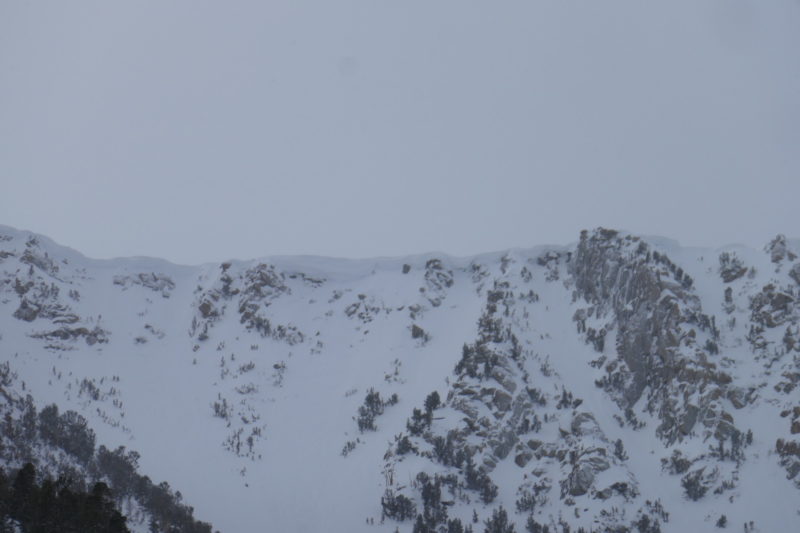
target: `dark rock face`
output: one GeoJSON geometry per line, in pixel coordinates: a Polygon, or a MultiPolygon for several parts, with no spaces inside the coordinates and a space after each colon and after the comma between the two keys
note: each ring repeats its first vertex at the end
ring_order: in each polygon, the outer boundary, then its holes
{"type": "Polygon", "coordinates": [[[211,300],[205,299],[198,307],[202,317],[208,319],[219,315],[219,312],[215,309],[211,300]]]}
{"type": "Polygon", "coordinates": [[[761,292],[757,294],[751,299],[750,308],[752,312],[751,321],[761,326],[769,328],[774,328],[782,325],[793,318],[793,314],[795,305],[795,296],[792,292],[784,291],[772,284],[768,284],[763,287],[761,292]]]}
{"type": "MultiPolygon", "coordinates": [[[[29,248],[26,252],[31,266],[26,276],[20,273],[15,277],[9,278],[8,282],[13,281],[13,291],[20,300],[20,304],[12,315],[17,319],[27,322],[32,322],[41,319],[50,321],[55,324],[73,324],[81,320],[61,298],[60,280],[54,276],[58,271],[58,266],[45,252],[33,253],[29,248]]],[[[79,299],[79,294],[73,290],[69,295],[74,299],[79,299]]]]}
{"type": "MultiPolygon", "coordinates": [[[[538,356],[517,338],[517,332],[525,331],[522,319],[528,306],[538,305],[539,298],[527,291],[517,292],[513,287],[519,278],[526,284],[537,277],[551,283],[564,280],[564,267],[569,253],[548,252],[520,266],[511,256],[501,258],[500,275],[493,280],[487,275],[477,275],[481,267],[470,266],[475,284],[486,299],[474,343],[464,345],[461,358],[450,377],[446,405],[454,422],[445,428],[435,422],[426,426],[421,409],[407,421],[408,441],[416,454],[432,463],[416,479],[433,479],[444,472],[454,501],[471,501],[476,497],[485,504],[490,504],[498,493],[491,476],[505,460],[529,471],[518,491],[517,508],[530,510],[551,500],[569,502],[581,497],[614,501],[613,496],[631,497],[638,494],[638,484],[630,475],[624,454],[614,455],[615,444],[607,438],[591,412],[575,412],[585,401],[564,388],[552,390],[546,384],[556,378],[546,364],[534,363],[538,356]]],[[[392,490],[401,491],[410,498],[425,502],[426,487],[388,486],[392,490]]],[[[391,453],[385,457],[385,473],[403,467],[403,458],[391,453]]],[[[447,277],[432,277],[442,284],[428,286],[427,298],[436,290],[447,289],[447,277]]],[[[602,349],[605,329],[595,331],[596,345],[602,349]]],[[[431,276],[445,269],[429,262],[431,276]]],[[[432,505],[429,509],[420,513],[435,514],[432,505]]]]}
{"type": "Polygon", "coordinates": [[[783,439],[778,439],[776,443],[776,451],[780,458],[781,465],[786,469],[788,478],[794,480],[796,485],[800,488],[800,477],[797,476],[800,474],[800,441],[792,440],[787,441],[783,439]]]}
{"type": "Polygon", "coordinates": [[[599,427],[594,416],[590,413],[584,412],[576,415],[573,419],[571,425],[571,430],[574,435],[580,436],[596,434],[599,432],[599,427]]]}
{"type": "Polygon", "coordinates": [[[40,250],[37,241],[34,239],[27,242],[25,251],[20,257],[20,261],[24,263],[29,264],[31,268],[35,267],[39,269],[43,272],[51,276],[55,276],[59,271],[58,265],[52,260],[47,253],[40,250]]]}
{"type": "MultiPolygon", "coordinates": [[[[576,321],[591,316],[606,321],[605,330],[617,330],[616,358],[606,364],[607,375],[598,383],[625,409],[632,408],[645,395],[646,410],[663,420],[658,432],[669,443],[689,433],[721,393],[712,390],[725,387],[730,378],[716,369],[705,346],[713,346],[718,336],[714,318],[703,313],[699,299],[692,291],[693,280],[663,253],[659,253],[637,237],[620,235],[614,231],[599,229],[592,233],[584,232],[569,266],[577,292],[590,306],[584,313],[576,313],[576,321]],[[686,399],[689,395],[686,391],[702,391],[700,405],[689,404],[686,399]],[[690,351],[694,353],[693,358],[684,355],[690,351]]],[[[578,329],[588,333],[586,325],[579,322],[578,329]]],[[[596,343],[587,336],[587,342],[596,343]]]]}
{"type": "Polygon", "coordinates": [[[774,263],[778,263],[786,259],[792,261],[798,257],[789,249],[786,242],[786,237],[783,235],[778,235],[766,246],[766,250],[770,255],[771,261],[774,263]]]}
{"type": "Polygon", "coordinates": [[[723,252],[719,257],[719,273],[722,279],[726,283],[730,283],[744,276],[748,270],[737,256],[733,253],[723,252]]]}
{"type": "Polygon", "coordinates": [[[532,452],[524,451],[520,453],[515,457],[515,463],[521,468],[525,467],[528,463],[533,457],[532,452]]]}
{"type": "Polygon", "coordinates": [[[799,285],[800,285],[800,263],[796,263],[798,264],[793,265],[789,273],[789,275],[793,281],[799,285]]]}
{"type": "Polygon", "coordinates": [[[574,496],[581,496],[587,494],[594,486],[598,474],[610,468],[610,462],[602,455],[603,449],[586,451],[578,460],[562,485],[562,492],[574,496]]]}
{"type": "Polygon", "coordinates": [[[447,294],[447,289],[453,286],[454,282],[453,272],[446,268],[442,261],[438,259],[431,259],[426,262],[424,276],[426,283],[425,289],[428,300],[433,307],[439,307],[447,294]]]}
{"type": "Polygon", "coordinates": [[[572,496],[581,496],[587,493],[589,489],[593,484],[595,479],[595,472],[590,465],[582,464],[574,469],[567,479],[566,488],[567,493],[572,496]]]}
{"type": "Polygon", "coordinates": [[[84,327],[74,328],[63,327],[58,329],[33,335],[34,338],[39,338],[49,340],[60,340],[65,341],[79,338],[83,338],[89,346],[99,343],[104,343],[108,342],[108,332],[99,327],[94,327],[92,330],[84,327]]]}
{"type": "Polygon", "coordinates": [[[151,273],[141,273],[131,276],[124,276],[122,275],[114,276],[113,280],[113,284],[123,287],[123,289],[134,285],[138,285],[159,293],[165,298],[169,298],[172,290],[175,288],[175,282],[169,277],[163,274],[149,272],[151,273]]]}
{"type": "Polygon", "coordinates": [[[511,408],[512,400],[512,396],[508,394],[501,390],[495,390],[493,394],[492,404],[500,411],[504,412],[509,410],[511,408]]]}
{"type": "Polygon", "coordinates": [[[39,305],[32,304],[25,298],[23,298],[17,310],[15,311],[13,316],[18,319],[25,321],[30,322],[34,321],[38,316],[41,309],[39,305]]]}
{"type": "Polygon", "coordinates": [[[240,316],[240,322],[248,328],[257,330],[264,336],[273,335],[273,329],[271,323],[260,311],[269,306],[274,299],[290,291],[283,281],[283,277],[273,266],[262,263],[245,271],[242,277],[241,286],[236,293],[241,295],[239,302],[238,309],[240,316]]]}
{"type": "MultiPolygon", "coordinates": [[[[195,316],[189,333],[200,341],[208,340],[212,326],[223,317],[229,303],[235,303],[240,322],[247,330],[255,330],[263,336],[285,341],[291,345],[302,341],[305,335],[292,325],[274,324],[265,312],[281,295],[292,293],[285,281],[285,275],[272,265],[261,263],[244,270],[236,271],[230,263],[223,263],[220,267],[220,274],[210,287],[200,293],[196,305],[199,316],[195,316]]],[[[304,277],[303,281],[318,286],[322,281],[304,277]]]]}

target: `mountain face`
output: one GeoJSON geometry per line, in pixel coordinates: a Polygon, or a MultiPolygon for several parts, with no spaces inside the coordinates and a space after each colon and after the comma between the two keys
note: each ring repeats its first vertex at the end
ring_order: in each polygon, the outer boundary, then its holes
{"type": "Polygon", "coordinates": [[[800,245],[779,235],[761,251],[736,246],[715,250],[679,247],[676,243],[603,229],[581,233],[577,244],[456,258],[439,255],[355,261],[309,257],[276,258],[187,267],[152,259],[92,260],[37,235],[0,226],[0,407],[4,420],[0,458],[7,474],[32,461],[40,475],[106,482],[132,531],[211,531],[211,526],[225,532],[276,531],[596,532],[785,531],[800,521],[800,245]]]}

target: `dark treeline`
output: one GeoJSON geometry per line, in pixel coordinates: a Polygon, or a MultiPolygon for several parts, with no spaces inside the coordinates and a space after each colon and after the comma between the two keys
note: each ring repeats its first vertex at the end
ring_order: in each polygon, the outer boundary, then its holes
{"type": "Polygon", "coordinates": [[[0,533],[12,533],[20,530],[24,533],[128,533],[126,519],[116,508],[107,485],[102,482],[95,483],[91,490],[87,492],[76,489],[67,478],[62,477],[55,481],[48,477],[39,484],[34,466],[27,462],[16,474],[12,481],[0,468],[0,533]]]}
{"type": "MultiPolygon", "coordinates": [[[[97,447],[94,433],[83,416],[73,411],[60,412],[56,405],[49,405],[38,412],[30,395],[23,399],[7,394],[3,386],[8,384],[7,366],[0,364],[0,393],[8,402],[0,402],[0,465],[21,465],[29,462],[11,482],[4,477],[5,490],[2,495],[3,517],[17,519],[23,526],[34,518],[23,513],[36,509],[47,509],[47,520],[59,520],[63,518],[57,505],[72,503],[77,514],[69,520],[83,520],[80,509],[88,505],[97,514],[92,505],[98,504],[108,505],[105,512],[110,513],[114,506],[120,508],[126,501],[134,501],[147,515],[149,530],[155,533],[212,533],[211,525],[194,519],[192,507],[185,504],[179,491],[173,491],[167,482],[153,483],[150,478],[138,472],[139,453],[122,447],[111,450],[101,445],[97,447]],[[14,497],[26,499],[27,507],[14,507],[9,495],[17,494],[15,482],[23,472],[28,476],[29,498],[21,493],[14,497]],[[39,470],[41,485],[37,485],[32,471],[39,470]]],[[[52,530],[37,523],[25,528],[25,532],[72,531],[61,526],[52,530]]],[[[127,531],[124,520],[113,523],[122,529],[95,528],[79,527],[74,531],[127,531]]]]}

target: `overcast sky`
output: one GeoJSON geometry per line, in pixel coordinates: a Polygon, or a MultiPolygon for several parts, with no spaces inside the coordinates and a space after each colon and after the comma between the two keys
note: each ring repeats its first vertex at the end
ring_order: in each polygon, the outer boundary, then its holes
{"type": "Polygon", "coordinates": [[[777,232],[800,238],[800,0],[543,1],[389,0],[130,1],[116,2],[1,0],[0,5],[0,223],[43,233],[92,257],[151,254],[184,264],[280,254],[311,254],[358,257],[440,251],[457,255],[576,240],[580,229],[602,225],[675,238],[685,244],[717,246],[735,241],[760,247],[777,232]]]}

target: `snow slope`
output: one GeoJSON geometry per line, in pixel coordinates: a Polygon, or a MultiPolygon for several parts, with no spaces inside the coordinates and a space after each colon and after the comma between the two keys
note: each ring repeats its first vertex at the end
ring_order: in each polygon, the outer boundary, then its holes
{"type": "Polygon", "coordinates": [[[313,257],[279,257],[189,267],[143,257],[95,261],[38,235],[0,225],[0,357],[19,375],[14,392],[32,395],[39,408],[51,403],[83,413],[104,445],[138,450],[141,471],[178,489],[198,517],[224,532],[280,531],[411,531],[414,518],[400,522],[381,513],[384,494],[406,495],[432,527],[446,527],[441,512],[479,530],[501,505],[522,532],[529,517],[556,530],[617,531],[658,522],[661,531],[714,531],[721,514],[736,530],[753,521],[753,531],[781,531],[800,520],[797,486],[790,476],[800,468],[800,455],[776,446],[777,438],[792,443],[800,364],[797,301],[800,274],[796,243],[778,238],[763,251],[732,247],[716,250],[684,248],[673,242],[596,230],[570,246],[533,248],[459,259],[438,254],[356,261],[313,257]],[[465,456],[469,456],[498,490],[490,502],[467,482],[465,456]],[[372,430],[360,431],[356,419],[370,389],[378,392],[383,403],[372,430]],[[406,425],[434,390],[442,400],[415,436],[406,425]],[[695,501],[688,497],[681,480],[696,471],[706,492],[695,501]],[[719,254],[737,257],[742,274],[726,283],[719,254]],[[425,498],[420,473],[440,478],[441,498],[425,498]],[[690,461],[687,470],[670,474],[669,459],[677,449],[690,461]],[[448,435],[461,461],[439,453],[448,435]],[[536,491],[535,503],[518,513],[517,500],[536,491]],[[408,436],[414,451],[398,452],[401,436],[408,436]]]}

